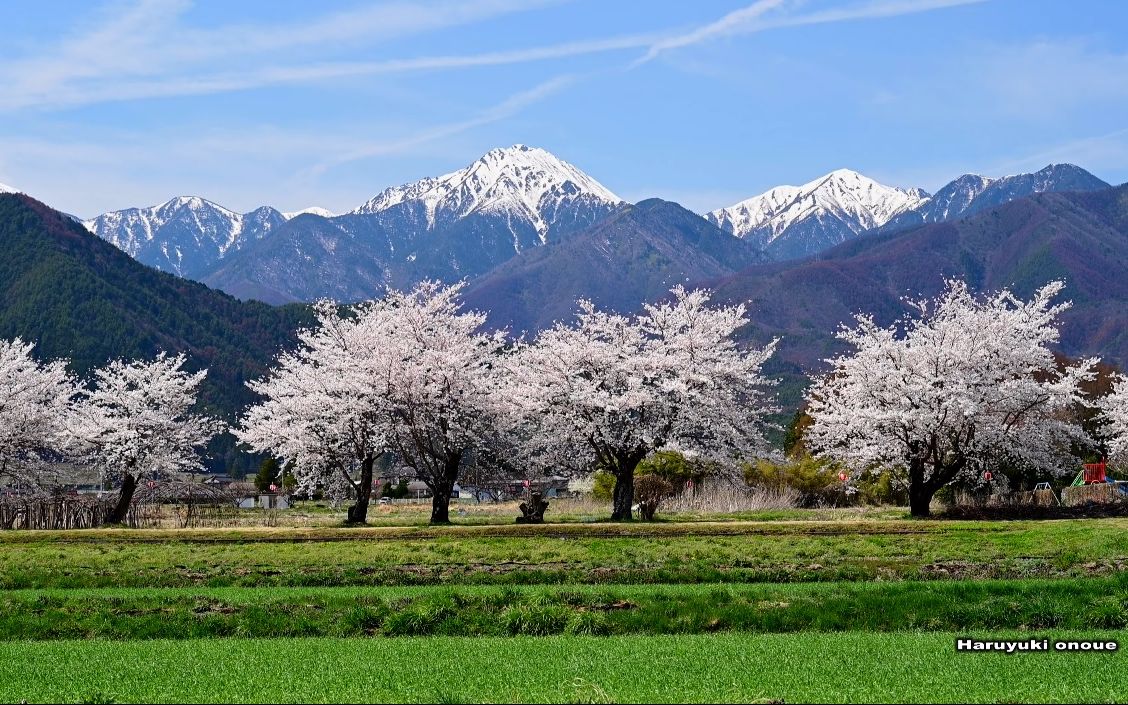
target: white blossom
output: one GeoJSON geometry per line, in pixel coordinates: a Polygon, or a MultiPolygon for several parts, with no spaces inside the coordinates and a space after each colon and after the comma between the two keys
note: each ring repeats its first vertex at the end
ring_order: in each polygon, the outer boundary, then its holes
{"type": "Polygon", "coordinates": [[[582,301],[576,326],[560,324],[541,333],[533,344],[523,345],[507,363],[511,381],[505,401],[526,426],[530,460],[542,464],[545,470],[569,470],[580,475],[600,468],[616,474],[616,518],[625,518],[631,502],[634,467],[650,453],[664,449],[675,449],[730,463],[767,449],[761,429],[764,416],[774,410],[765,393],[771,382],[762,376],[761,367],[774,351],[775,342],[762,349],[739,350],[731,335],[746,322],[744,306],[710,308],[707,292],[673,288],[673,302],[646,306],[641,316],[629,317],[598,311],[591,302],[582,301]]]}
{"type": "Polygon", "coordinates": [[[76,387],[63,362],[38,363],[30,355],[35,345],[18,339],[11,341],[0,340],[0,481],[14,482],[34,489],[41,489],[59,479],[53,469],[68,444],[67,424],[76,387]]]}
{"type": "Polygon", "coordinates": [[[162,352],[152,361],[114,361],[94,372],[93,389],[84,391],[79,407],[80,412],[72,430],[88,449],[89,456],[107,478],[129,475],[135,480],[148,472],[154,477],[197,469],[201,466],[199,452],[223,426],[215,420],[192,412],[198,387],[206,375],[206,369],[192,374],[183,370],[185,355],[172,357],[162,352]]]}
{"type": "Polygon", "coordinates": [[[1111,393],[1103,398],[1099,403],[1100,417],[1104,424],[1102,434],[1107,444],[1108,454],[1111,460],[1117,464],[1124,464],[1128,459],[1128,377],[1117,375],[1111,393]]]}
{"type": "Polygon", "coordinates": [[[361,492],[359,470],[366,465],[370,474],[373,461],[386,447],[385,427],[379,400],[382,389],[376,380],[365,374],[360,361],[377,355],[376,341],[362,320],[370,305],[359,306],[351,317],[342,317],[333,303],[324,301],[316,305],[318,324],[314,329],[299,331],[299,348],[281,356],[266,379],[248,383],[249,387],[265,399],[247,410],[235,435],[256,451],[270,453],[294,464],[294,474],[299,493],[326,492],[338,499],[350,489],[361,492]]]}
{"type": "Polygon", "coordinates": [[[820,455],[836,458],[857,473],[876,467],[906,470],[914,514],[926,514],[928,501],[936,490],[960,476],[978,472],[986,461],[999,458],[1051,471],[1066,471],[1072,466],[1066,458],[1070,443],[1087,441],[1071,410],[1081,402],[1080,383],[1093,377],[1093,359],[1059,371],[1050,348],[1060,337],[1054,321],[1070,304],[1051,302],[1064,286],[1056,281],[1038,290],[1028,303],[1006,291],[978,300],[961,281],[951,281],[935,303],[918,302],[919,317],[891,327],[880,327],[869,316],[859,315],[853,328],[844,328],[838,336],[856,350],[830,361],[834,370],[813,385],[807,396],[813,423],[807,432],[808,443],[820,455]]]}
{"type": "Polygon", "coordinates": [[[458,296],[462,285],[445,287],[435,282],[423,282],[409,292],[389,291],[384,299],[355,306],[343,316],[327,301],[318,306],[318,328],[301,333],[299,350],[281,357],[268,379],[249,385],[266,399],[249,410],[237,435],[253,448],[295,460],[299,488],[328,487],[330,478],[344,476],[358,491],[367,492],[373,460],[382,452],[393,452],[434,493],[433,521],[445,521],[447,504],[461,468],[473,457],[480,462],[495,448],[504,428],[497,423],[498,380],[494,362],[504,340],[501,333],[489,335],[478,332],[485,318],[481,313],[459,312],[458,296]],[[353,479],[358,463],[366,480],[353,479]]]}
{"type": "Polygon", "coordinates": [[[432,522],[446,522],[450,495],[464,465],[470,461],[495,464],[503,460],[508,437],[501,415],[500,396],[505,393],[496,363],[506,340],[501,332],[489,334],[479,331],[486,318],[482,313],[461,311],[458,297],[463,285],[445,286],[427,280],[406,293],[393,291],[368,311],[365,320],[382,340],[383,356],[376,356],[369,364],[370,374],[381,380],[390,448],[433,493],[432,522]]]}

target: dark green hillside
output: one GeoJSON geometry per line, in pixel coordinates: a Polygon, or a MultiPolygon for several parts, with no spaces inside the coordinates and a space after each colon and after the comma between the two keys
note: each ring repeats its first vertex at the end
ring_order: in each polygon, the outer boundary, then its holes
{"type": "MultiPolygon", "coordinates": [[[[225,294],[142,265],[65,216],[26,196],[2,193],[0,203],[0,338],[20,337],[37,343],[36,353],[43,358],[68,358],[81,376],[112,358],[150,357],[160,350],[187,353],[191,369],[209,368],[201,405],[216,415],[229,420],[252,399],[243,382],[262,375],[277,352],[292,340],[294,330],[312,319],[304,307],[276,308],[255,302],[245,303],[225,294]]],[[[232,438],[218,440],[212,467],[222,467],[231,456],[232,438]]]]}

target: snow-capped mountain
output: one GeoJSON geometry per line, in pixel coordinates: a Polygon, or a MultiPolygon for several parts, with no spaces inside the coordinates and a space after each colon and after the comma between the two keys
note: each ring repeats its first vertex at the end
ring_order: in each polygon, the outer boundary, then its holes
{"type": "Polygon", "coordinates": [[[327,218],[333,217],[336,215],[327,209],[315,206],[292,212],[285,212],[282,214],[285,219],[289,220],[300,215],[309,214],[327,218]]]}
{"type": "Polygon", "coordinates": [[[591,177],[543,149],[517,145],[490,151],[470,165],[455,172],[384,190],[359,208],[340,216],[318,206],[285,213],[265,206],[244,215],[197,197],[178,197],[156,207],[113,211],[84,222],[88,229],[148,265],[240,293],[267,292],[272,300],[306,299],[310,294],[351,297],[361,290],[377,296],[373,283],[407,285],[426,277],[452,281],[479,274],[523,250],[559,238],[593,224],[617,208],[623,201],[591,177]],[[358,279],[338,291],[330,273],[343,252],[353,252],[353,260],[339,262],[342,277],[358,279]],[[281,239],[261,248],[250,247],[268,234],[281,239]],[[353,272],[358,261],[376,263],[371,272],[353,272]],[[310,280],[300,280],[302,267],[310,267],[310,280]],[[281,262],[282,257],[298,258],[299,262],[281,262]],[[275,280],[285,271],[287,281],[275,280]]]}
{"type": "Polygon", "coordinates": [[[760,246],[770,258],[780,260],[797,258],[813,254],[884,224],[899,214],[914,208],[928,198],[928,194],[918,189],[906,190],[881,184],[856,172],[846,169],[840,169],[800,186],[780,186],[729,207],[706,214],[706,218],[726,231],[760,246]]]}
{"type": "Polygon", "coordinates": [[[465,168],[447,174],[387,189],[351,212],[331,218],[302,217],[291,220],[262,241],[226,259],[204,282],[238,295],[260,296],[273,302],[328,297],[346,300],[380,295],[386,286],[406,287],[426,278],[452,282],[477,276],[524,251],[567,237],[605,218],[623,204],[621,200],[593,178],[543,149],[517,145],[490,151],[465,168]]]}
{"type": "Polygon", "coordinates": [[[15,188],[2,183],[0,183],[0,193],[19,193],[19,190],[15,188]]]}
{"type": "Polygon", "coordinates": [[[387,189],[351,213],[356,214],[378,214],[397,209],[417,215],[429,231],[476,214],[505,218],[513,224],[516,248],[521,249],[519,227],[530,224],[543,244],[551,231],[578,219],[588,221],[587,213],[604,213],[623,201],[594,179],[570,164],[542,149],[520,145],[492,150],[467,167],[451,173],[387,189]]]}
{"type": "Polygon", "coordinates": [[[1070,164],[1053,164],[1037,172],[994,178],[973,174],[965,174],[946,185],[916,207],[893,218],[880,229],[886,233],[928,223],[951,221],[1017,199],[1040,193],[1070,191],[1090,191],[1108,188],[1108,184],[1081,168],[1070,164]]]}
{"type": "Polygon", "coordinates": [[[89,230],[145,264],[189,278],[199,278],[212,269],[221,258],[270,232],[286,220],[281,213],[271,207],[262,207],[243,215],[199,197],[178,197],[151,208],[134,208],[106,213],[83,223],[89,230]]]}

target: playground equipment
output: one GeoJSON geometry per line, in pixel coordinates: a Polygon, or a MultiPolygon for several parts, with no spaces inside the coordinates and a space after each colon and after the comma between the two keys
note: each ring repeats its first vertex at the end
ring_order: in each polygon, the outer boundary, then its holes
{"type": "Polygon", "coordinates": [[[1041,482],[1036,484],[1035,488],[1031,494],[1031,503],[1037,505],[1056,505],[1060,506],[1062,504],[1061,500],[1054,491],[1049,482],[1041,482]]]}
{"type": "Polygon", "coordinates": [[[1104,460],[1098,463],[1083,464],[1082,468],[1070,486],[1078,486],[1099,484],[1108,482],[1106,461],[1104,460]]]}
{"type": "Polygon", "coordinates": [[[1097,463],[1084,464],[1071,484],[1062,491],[1062,503],[1067,506],[1072,506],[1089,502],[1102,503],[1119,502],[1128,500],[1128,482],[1117,481],[1107,476],[1107,462],[1103,460],[1097,463]]]}

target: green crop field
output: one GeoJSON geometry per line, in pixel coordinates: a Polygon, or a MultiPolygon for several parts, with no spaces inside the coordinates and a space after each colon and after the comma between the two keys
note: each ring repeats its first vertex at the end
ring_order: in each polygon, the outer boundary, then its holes
{"type": "MultiPolygon", "coordinates": [[[[1124,653],[1076,654],[976,655],[954,652],[955,633],[805,633],[778,635],[725,634],[645,637],[431,637],[407,639],[238,639],[139,642],[63,641],[36,643],[0,643],[0,700],[39,702],[356,702],[747,702],[758,701],[815,702],[1113,702],[1125,699],[1123,680],[1128,661],[1124,653]]],[[[1117,638],[1118,632],[1086,632],[1085,638],[1117,638]]]]}
{"type": "Polygon", "coordinates": [[[955,636],[1117,638],[1128,622],[1128,519],[1002,522],[904,521],[897,512],[865,516],[810,512],[757,521],[740,520],[613,524],[417,526],[0,532],[0,702],[349,701],[426,701],[449,702],[832,701],[1108,702],[1128,700],[1124,653],[957,654],[955,636]]]}

